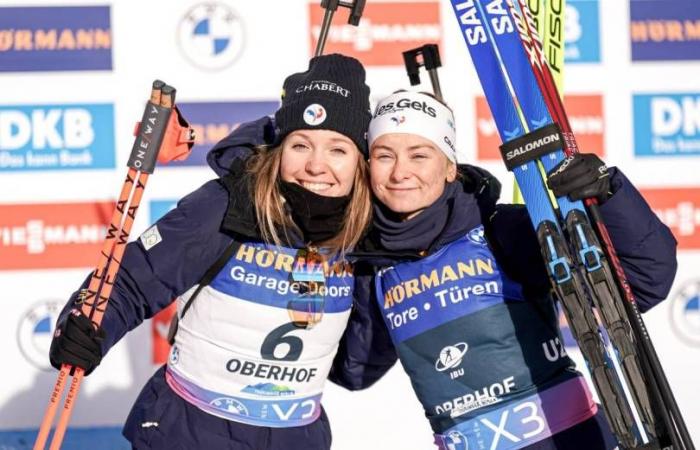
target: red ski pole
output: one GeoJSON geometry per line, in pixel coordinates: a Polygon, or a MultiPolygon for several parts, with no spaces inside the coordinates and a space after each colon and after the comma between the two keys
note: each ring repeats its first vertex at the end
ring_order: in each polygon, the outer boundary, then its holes
{"type": "MultiPolygon", "coordinates": [[[[150,99],[145,110],[128,163],[129,169],[114,210],[106,237],[103,244],[96,268],[93,272],[87,289],[81,292],[81,312],[89,317],[96,328],[101,323],[135,217],[149,176],[154,170],[156,161],[167,162],[176,159],[183,159],[188,155],[194,136],[177,111],[173,116],[175,89],[156,79],[153,84],[150,99]],[[189,150],[181,151],[186,146],[189,150]]],[[[64,364],[61,368],[53,390],[34,446],[34,450],[43,450],[45,446],[68,377],[72,375],[71,385],[65,400],[50,446],[50,450],[58,450],[61,445],[80,386],[84,374],[83,369],[64,364]]]]}

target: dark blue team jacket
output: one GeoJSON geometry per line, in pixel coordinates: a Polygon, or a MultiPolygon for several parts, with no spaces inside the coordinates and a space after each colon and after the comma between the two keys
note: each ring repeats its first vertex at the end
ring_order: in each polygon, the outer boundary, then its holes
{"type": "MultiPolygon", "coordinates": [[[[407,284],[419,273],[426,274],[442,270],[432,255],[446,256],[442,250],[450,246],[455,239],[484,224],[488,244],[503,275],[521,287],[524,294],[505,300],[508,313],[504,313],[504,305],[495,305],[471,316],[453,316],[443,323],[430,324],[436,317],[417,320],[413,329],[426,329],[420,336],[394,330],[403,365],[411,377],[434,431],[442,432],[468,418],[453,419],[448,412],[433,412],[437,399],[450,398],[481,386],[477,380],[492,382],[508,374],[515,374],[522,392],[545,390],[574,376],[573,363],[566,358],[542,366],[543,358],[534,351],[544,335],[542,329],[556,328],[556,315],[546,314],[553,304],[547,299],[550,288],[536,236],[524,207],[513,205],[495,205],[478,197],[469,197],[450,210],[446,226],[425,253],[410,252],[385,252],[376,232],[371,231],[363,243],[364,251],[355,267],[357,298],[371,298],[369,304],[361,303],[368,323],[386,322],[375,305],[382,305],[388,315],[408,310],[409,306],[387,307],[386,298],[377,299],[376,270],[390,268],[386,276],[407,284]],[[434,352],[459,340],[470,341],[472,358],[466,371],[473,374],[464,381],[446,381],[431,365],[435,360],[434,352]],[[513,334],[523,341],[503,343],[498,337],[511,339],[513,334]],[[499,357],[478,354],[489,348],[499,357]]],[[[600,208],[641,311],[645,311],[664,299],[670,289],[676,270],[676,243],[669,229],[658,220],[639,193],[619,170],[612,168],[610,172],[613,196],[600,208]]],[[[362,388],[366,367],[375,367],[388,359],[390,354],[380,329],[374,325],[370,334],[348,329],[331,376],[342,384],[362,388]],[[367,342],[379,343],[369,351],[367,342]]],[[[565,448],[610,449],[616,445],[600,410],[598,415],[534,444],[534,448],[565,448]]],[[[498,410],[498,406],[473,412],[475,416],[498,410]]],[[[405,300],[410,305],[423,305],[421,300],[405,300]]],[[[419,238],[407,233],[403,242],[419,238]]],[[[396,328],[407,324],[405,317],[402,324],[391,323],[396,328]]]]}

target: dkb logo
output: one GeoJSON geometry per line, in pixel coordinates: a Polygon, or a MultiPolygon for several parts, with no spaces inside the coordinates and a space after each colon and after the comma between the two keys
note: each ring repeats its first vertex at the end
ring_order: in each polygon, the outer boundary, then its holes
{"type": "Polygon", "coordinates": [[[114,119],[113,106],[109,104],[41,105],[0,107],[0,171],[110,168],[114,167],[115,151],[113,123],[114,119]]]}
{"type": "Polygon", "coordinates": [[[634,103],[635,153],[640,156],[668,156],[700,154],[700,94],[645,94],[634,96],[634,103]]]}

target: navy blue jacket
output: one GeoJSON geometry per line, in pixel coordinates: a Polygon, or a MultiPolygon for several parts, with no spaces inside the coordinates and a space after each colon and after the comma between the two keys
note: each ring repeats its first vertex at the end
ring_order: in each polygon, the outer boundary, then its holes
{"type": "MultiPolygon", "coordinates": [[[[364,243],[364,248],[371,251],[363,255],[366,267],[362,270],[363,262],[356,264],[356,295],[372,299],[364,312],[367,319],[382,322],[379,326],[365,328],[365,334],[360,336],[348,328],[332,374],[335,380],[354,388],[362,388],[367,375],[367,366],[375,371],[378,364],[389,364],[393,355],[383,339],[378,338],[382,333],[383,320],[375,304],[374,273],[379,268],[427,257],[451,243],[455,236],[462,236],[480,223],[485,225],[488,241],[500,266],[508,277],[522,286],[527,298],[541,298],[551,290],[534,230],[524,207],[513,205],[495,205],[474,200],[460,203],[460,209],[452,209],[446,226],[429,247],[428,255],[410,251],[401,254],[383,249],[376,233],[371,231],[364,243]],[[368,351],[366,345],[374,341],[381,342],[381,347],[368,351]]],[[[676,270],[676,242],[668,228],[659,221],[638,192],[620,171],[614,168],[610,170],[613,196],[600,208],[641,311],[645,311],[664,299],[670,289],[676,270]]],[[[565,449],[582,436],[577,432],[582,430],[591,437],[586,442],[587,448],[601,448],[613,446],[607,426],[600,416],[550,438],[547,445],[564,442],[565,449]]]]}
{"type": "MultiPolygon", "coordinates": [[[[157,245],[146,251],[139,239],[127,245],[111,296],[101,324],[107,334],[103,344],[103,355],[128,332],[166,307],[177,297],[199,282],[207,270],[217,259],[232,240],[231,236],[219,230],[229,209],[249,209],[253,206],[246,200],[237,205],[229,205],[230,195],[221,179],[213,179],[179,201],[176,209],[169,212],[156,223],[165,244],[157,245]]],[[[220,178],[229,174],[234,161],[243,159],[251,154],[255,146],[269,143],[272,121],[266,117],[256,121],[244,124],[216,145],[207,156],[208,163],[220,178]]],[[[59,318],[60,324],[77,297],[77,291],[59,318]]],[[[248,236],[256,237],[254,224],[248,223],[241,227],[250,229],[248,236]]],[[[86,287],[89,281],[89,277],[81,286],[86,287]]]]}
{"type": "MultiPolygon", "coordinates": [[[[656,216],[638,191],[618,169],[611,167],[611,186],[614,194],[599,208],[640,309],[643,313],[665,299],[671,288],[677,268],[675,239],[669,229],[656,216]]],[[[355,297],[371,300],[357,302],[354,310],[356,331],[352,324],[346,332],[330,376],[331,380],[350,389],[362,389],[382,375],[397,360],[377,306],[372,278],[377,267],[392,265],[398,261],[419,258],[416,253],[397,254],[383,250],[371,230],[362,247],[365,252],[356,252],[355,256],[360,259],[355,265],[356,282],[355,297]],[[360,323],[373,325],[367,326],[358,327],[360,323]]],[[[474,211],[460,211],[460,217],[482,216],[482,222],[489,221],[490,239],[508,255],[500,255],[498,261],[510,278],[531,289],[548,290],[550,286],[535,232],[524,206],[500,204],[492,207],[474,202],[474,211]]],[[[465,226],[463,221],[452,220],[441,236],[455,235],[456,229],[465,226]]],[[[431,254],[449,243],[439,237],[430,250],[431,254]]]]}
{"type": "MultiPolygon", "coordinates": [[[[242,180],[244,161],[252,152],[255,146],[271,144],[274,129],[270,118],[265,117],[240,127],[216,145],[207,156],[209,164],[220,178],[208,182],[179,201],[176,209],[169,212],[157,222],[162,241],[146,250],[140,238],[127,245],[101,325],[107,334],[103,346],[103,355],[128,332],[169,305],[176,298],[198,283],[233,240],[259,240],[253,207],[248,195],[239,195],[246,183],[242,180]]],[[[323,410],[319,420],[300,427],[276,428],[250,425],[222,419],[203,412],[174,393],[165,382],[165,371],[162,367],[148,382],[141,392],[124,426],[124,435],[139,449],[171,449],[176,441],[180,448],[211,448],[235,450],[282,449],[328,450],[331,443],[330,426],[323,410]],[[159,423],[155,426],[143,427],[144,423],[159,423]]],[[[76,291],[59,318],[61,323],[77,298],[76,291]]]]}

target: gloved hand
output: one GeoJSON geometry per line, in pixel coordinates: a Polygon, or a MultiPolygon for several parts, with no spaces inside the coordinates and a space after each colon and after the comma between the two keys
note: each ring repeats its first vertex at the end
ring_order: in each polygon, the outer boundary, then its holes
{"type": "Polygon", "coordinates": [[[484,210],[491,211],[495,206],[500,196],[501,190],[501,183],[489,172],[481,167],[465,164],[459,164],[458,167],[459,174],[461,175],[460,179],[465,192],[474,194],[480,207],[484,210]]]}
{"type": "Polygon", "coordinates": [[[594,197],[601,203],[605,202],[611,194],[610,189],[610,180],[607,168],[604,162],[594,154],[586,154],[578,153],[565,159],[552,169],[548,174],[548,185],[556,197],[568,196],[571,201],[594,197]]]}
{"type": "Polygon", "coordinates": [[[89,375],[100,363],[102,358],[102,352],[101,345],[105,337],[104,329],[100,327],[96,329],[89,318],[78,309],[72,309],[63,325],[56,329],[50,348],[49,358],[52,366],[60,370],[62,364],[68,364],[84,369],[85,375],[89,375]]]}

